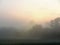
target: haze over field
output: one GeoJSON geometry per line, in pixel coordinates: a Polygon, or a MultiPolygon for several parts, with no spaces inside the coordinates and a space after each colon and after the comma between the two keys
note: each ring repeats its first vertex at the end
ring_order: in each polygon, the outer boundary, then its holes
{"type": "Polygon", "coordinates": [[[60,0],[0,0],[0,23],[1,25],[0,26],[6,26],[4,27],[8,26],[12,27],[10,26],[15,27],[13,26],[21,28],[19,27],[25,27],[29,25],[31,20],[32,21],[35,23],[41,23],[39,24],[44,23],[50,21],[52,19],[57,18],[55,17],[60,17],[60,0]]]}
{"type": "Polygon", "coordinates": [[[42,43],[40,42],[60,42],[60,0],[0,0],[0,42],[4,44],[5,43],[9,43],[9,42],[13,43],[18,42],[16,43],[26,42],[30,42],[28,43],[32,42],[36,42],[34,41],[42,43]]]}

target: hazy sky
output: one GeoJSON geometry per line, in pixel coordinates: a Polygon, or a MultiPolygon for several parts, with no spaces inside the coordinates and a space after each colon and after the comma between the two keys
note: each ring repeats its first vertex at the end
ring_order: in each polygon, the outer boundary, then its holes
{"type": "MultiPolygon", "coordinates": [[[[60,16],[60,0],[0,0],[0,13],[1,15],[0,15],[0,18],[1,20],[5,20],[6,19],[10,21],[10,20],[13,20],[14,19],[14,20],[18,20],[18,21],[24,20],[25,22],[28,22],[29,20],[32,20],[36,22],[39,22],[42,23],[43,22],[45,22],[60,16]],[[9,20],[9,19],[11,19],[9,20]]],[[[8,21],[7,22],[8,22],[8,21]]]]}

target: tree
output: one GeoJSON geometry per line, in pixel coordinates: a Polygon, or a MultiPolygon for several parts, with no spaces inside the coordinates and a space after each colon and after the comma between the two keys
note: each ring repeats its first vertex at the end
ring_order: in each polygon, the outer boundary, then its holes
{"type": "Polygon", "coordinates": [[[49,29],[43,29],[45,30],[43,36],[43,38],[48,39],[60,39],[60,17],[57,18],[53,20],[52,19],[50,23],[51,29],[47,28],[49,29]]]}
{"type": "Polygon", "coordinates": [[[29,32],[29,33],[31,37],[40,37],[40,36],[42,32],[42,26],[41,25],[37,25],[37,24],[31,28],[29,32]]]}
{"type": "Polygon", "coordinates": [[[50,25],[52,28],[59,28],[60,26],[60,17],[57,18],[53,20],[51,20],[50,25]]]}

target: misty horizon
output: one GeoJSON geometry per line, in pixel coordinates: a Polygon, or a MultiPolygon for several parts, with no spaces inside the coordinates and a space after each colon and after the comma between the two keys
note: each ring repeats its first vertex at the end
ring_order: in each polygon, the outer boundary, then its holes
{"type": "Polygon", "coordinates": [[[17,42],[15,43],[28,42],[40,42],[38,43],[43,42],[60,42],[60,0],[0,0],[0,42],[2,43],[6,43],[10,42],[12,43],[15,42],[13,43],[17,42]]]}

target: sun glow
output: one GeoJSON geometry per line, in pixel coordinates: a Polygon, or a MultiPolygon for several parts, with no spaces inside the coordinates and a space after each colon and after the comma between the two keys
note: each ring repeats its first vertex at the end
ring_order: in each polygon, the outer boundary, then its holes
{"type": "MultiPolygon", "coordinates": [[[[45,22],[50,20],[54,18],[59,16],[60,12],[60,3],[59,5],[58,0],[18,0],[20,1],[15,0],[15,2],[13,1],[9,4],[8,5],[6,1],[6,5],[8,7],[4,9],[8,9],[4,11],[7,12],[13,16],[18,20],[22,19],[25,20],[34,20],[36,22],[45,22]]],[[[9,0],[9,2],[10,2],[10,1],[9,0]]]]}

